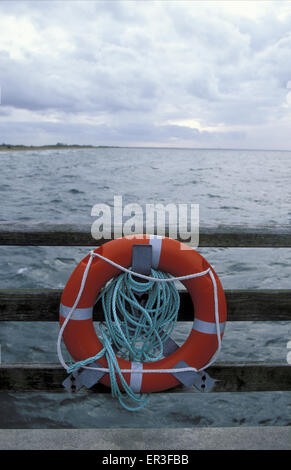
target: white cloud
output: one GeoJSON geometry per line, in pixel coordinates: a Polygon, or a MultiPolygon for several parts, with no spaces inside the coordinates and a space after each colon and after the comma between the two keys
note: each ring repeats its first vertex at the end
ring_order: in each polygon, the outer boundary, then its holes
{"type": "Polygon", "coordinates": [[[290,108],[287,96],[287,84],[291,79],[291,36],[290,29],[291,9],[288,2],[218,2],[178,2],[165,1],[145,2],[119,1],[0,2],[0,59],[2,98],[0,110],[0,137],[2,141],[31,144],[61,141],[99,144],[203,146],[281,147],[291,148],[289,125],[290,108]],[[276,128],[277,136],[269,136],[273,123],[276,128]]]}

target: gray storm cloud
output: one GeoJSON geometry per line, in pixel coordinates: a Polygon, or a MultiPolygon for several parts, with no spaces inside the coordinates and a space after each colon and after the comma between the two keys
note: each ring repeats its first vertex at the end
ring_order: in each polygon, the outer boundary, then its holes
{"type": "Polygon", "coordinates": [[[0,80],[2,95],[0,110],[0,140],[11,143],[42,144],[60,142],[103,145],[144,145],[246,147],[263,148],[290,148],[290,107],[287,102],[287,83],[291,78],[291,37],[290,28],[291,10],[285,2],[268,2],[268,7],[257,4],[256,10],[248,12],[230,5],[234,2],[221,2],[225,5],[219,9],[211,2],[154,2],[83,2],[22,2],[0,2],[0,80]]]}

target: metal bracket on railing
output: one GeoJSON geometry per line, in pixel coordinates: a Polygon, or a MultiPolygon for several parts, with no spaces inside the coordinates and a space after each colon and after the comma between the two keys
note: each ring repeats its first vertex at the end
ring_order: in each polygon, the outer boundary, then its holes
{"type": "MultiPolygon", "coordinates": [[[[180,381],[184,386],[189,387],[193,386],[201,392],[209,392],[213,387],[216,381],[210,377],[209,374],[204,371],[199,371],[197,372],[189,370],[191,371],[186,371],[182,372],[172,373],[172,375],[180,381]]],[[[178,368],[184,368],[190,366],[184,361],[179,361],[173,368],[177,369],[178,368]]]]}
{"type": "MultiPolygon", "coordinates": [[[[92,370],[88,369],[80,368],[74,371],[64,380],[62,384],[66,389],[69,392],[73,393],[78,391],[81,387],[85,386],[86,388],[90,388],[98,382],[105,374],[105,372],[100,371],[92,369],[92,370]]],[[[88,365],[87,367],[103,367],[96,361],[93,363],[88,365]]]]}
{"type": "MultiPolygon", "coordinates": [[[[150,275],[152,266],[152,246],[148,244],[134,244],[132,248],[132,268],[134,272],[145,275],[150,275]]],[[[143,279],[138,278],[140,282],[143,279]]]]}
{"type": "MultiPolygon", "coordinates": [[[[132,248],[132,268],[134,272],[145,275],[150,275],[152,266],[152,246],[147,244],[134,244],[132,248]]],[[[139,282],[147,282],[144,280],[136,276],[132,276],[139,282]]],[[[137,297],[142,297],[143,294],[136,292],[137,297]]],[[[144,306],[144,302],[142,299],[140,304],[144,306]]],[[[136,313],[139,310],[135,309],[136,313]]]]}
{"type": "Polygon", "coordinates": [[[177,350],[179,349],[179,347],[175,341],[170,337],[169,336],[163,344],[163,356],[166,357],[167,357],[172,354],[177,350]]]}

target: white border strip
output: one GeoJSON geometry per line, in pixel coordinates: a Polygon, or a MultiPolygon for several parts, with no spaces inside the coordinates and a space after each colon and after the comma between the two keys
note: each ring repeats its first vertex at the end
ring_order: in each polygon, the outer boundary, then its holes
{"type": "Polygon", "coordinates": [[[150,236],[149,245],[153,246],[152,247],[152,266],[154,269],[158,269],[160,257],[162,245],[162,237],[157,235],[152,235],[150,236]]]}
{"type": "Polygon", "coordinates": [[[139,393],[141,389],[142,382],[142,378],[143,376],[141,372],[143,368],[143,364],[138,362],[133,362],[132,361],[131,366],[130,386],[134,393],[139,393]]]}
{"type": "MultiPolygon", "coordinates": [[[[215,322],[208,322],[195,318],[194,321],[192,329],[199,332],[207,334],[212,334],[217,335],[217,327],[215,322]]],[[[221,322],[219,323],[220,327],[220,333],[223,333],[225,328],[225,322],[221,322]]]]}
{"type": "MultiPolygon", "coordinates": [[[[70,319],[75,320],[84,320],[91,319],[93,315],[93,307],[88,307],[90,308],[76,308],[72,314],[70,318],[70,319]]],[[[59,312],[60,314],[63,318],[67,318],[72,309],[72,307],[68,307],[63,304],[60,304],[60,308],[59,312]]]]}

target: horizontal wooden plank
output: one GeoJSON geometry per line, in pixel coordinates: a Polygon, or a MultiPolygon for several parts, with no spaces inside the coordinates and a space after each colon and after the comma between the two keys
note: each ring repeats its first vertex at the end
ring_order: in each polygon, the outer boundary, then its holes
{"type": "MultiPolygon", "coordinates": [[[[39,223],[31,224],[0,222],[0,245],[21,245],[44,246],[101,246],[106,240],[102,239],[98,240],[93,239],[91,233],[91,225],[87,224],[51,224],[39,223]]],[[[199,247],[291,247],[291,225],[281,226],[260,226],[254,227],[242,225],[230,226],[221,225],[217,227],[201,226],[199,232],[199,247]]],[[[169,236],[169,227],[166,227],[165,232],[157,231],[157,234],[169,236]]],[[[181,241],[185,241],[178,233],[175,238],[181,241]]],[[[113,230],[109,239],[114,238],[113,230]]],[[[147,233],[145,227],[143,233],[147,233]]]]}
{"type": "MultiPolygon", "coordinates": [[[[255,362],[257,363],[218,363],[210,367],[208,371],[211,377],[217,381],[212,391],[215,392],[237,392],[270,391],[291,391],[291,368],[289,364],[276,363],[272,364],[255,362]]],[[[5,391],[63,391],[62,382],[66,377],[67,374],[61,366],[57,364],[2,364],[0,367],[0,390],[5,391]]],[[[90,390],[101,393],[107,393],[111,390],[101,384],[98,384],[90,390]]],[[[192,392],[192,388],[178,387],[169,391],[169,393],[192,392]]]]}
{"type": "MultiPolygon", "coordinates": [[[[291,321],[291,290],[226,290],[226,295],[229,321],[291,321]]],[[[58,321],[58,311],[62,290],[10,290],[2,289],[0,292],[0,321],[58,321]]],[[[179,314],[179,321],[193,321],[193,309],[191,299],[187,291],[180,291],[180,296],[181,302],[179,314]]],[[[101,306],[99,302],[94,309],[94,321],[103,320],[103,314],[101,306]]]]}

